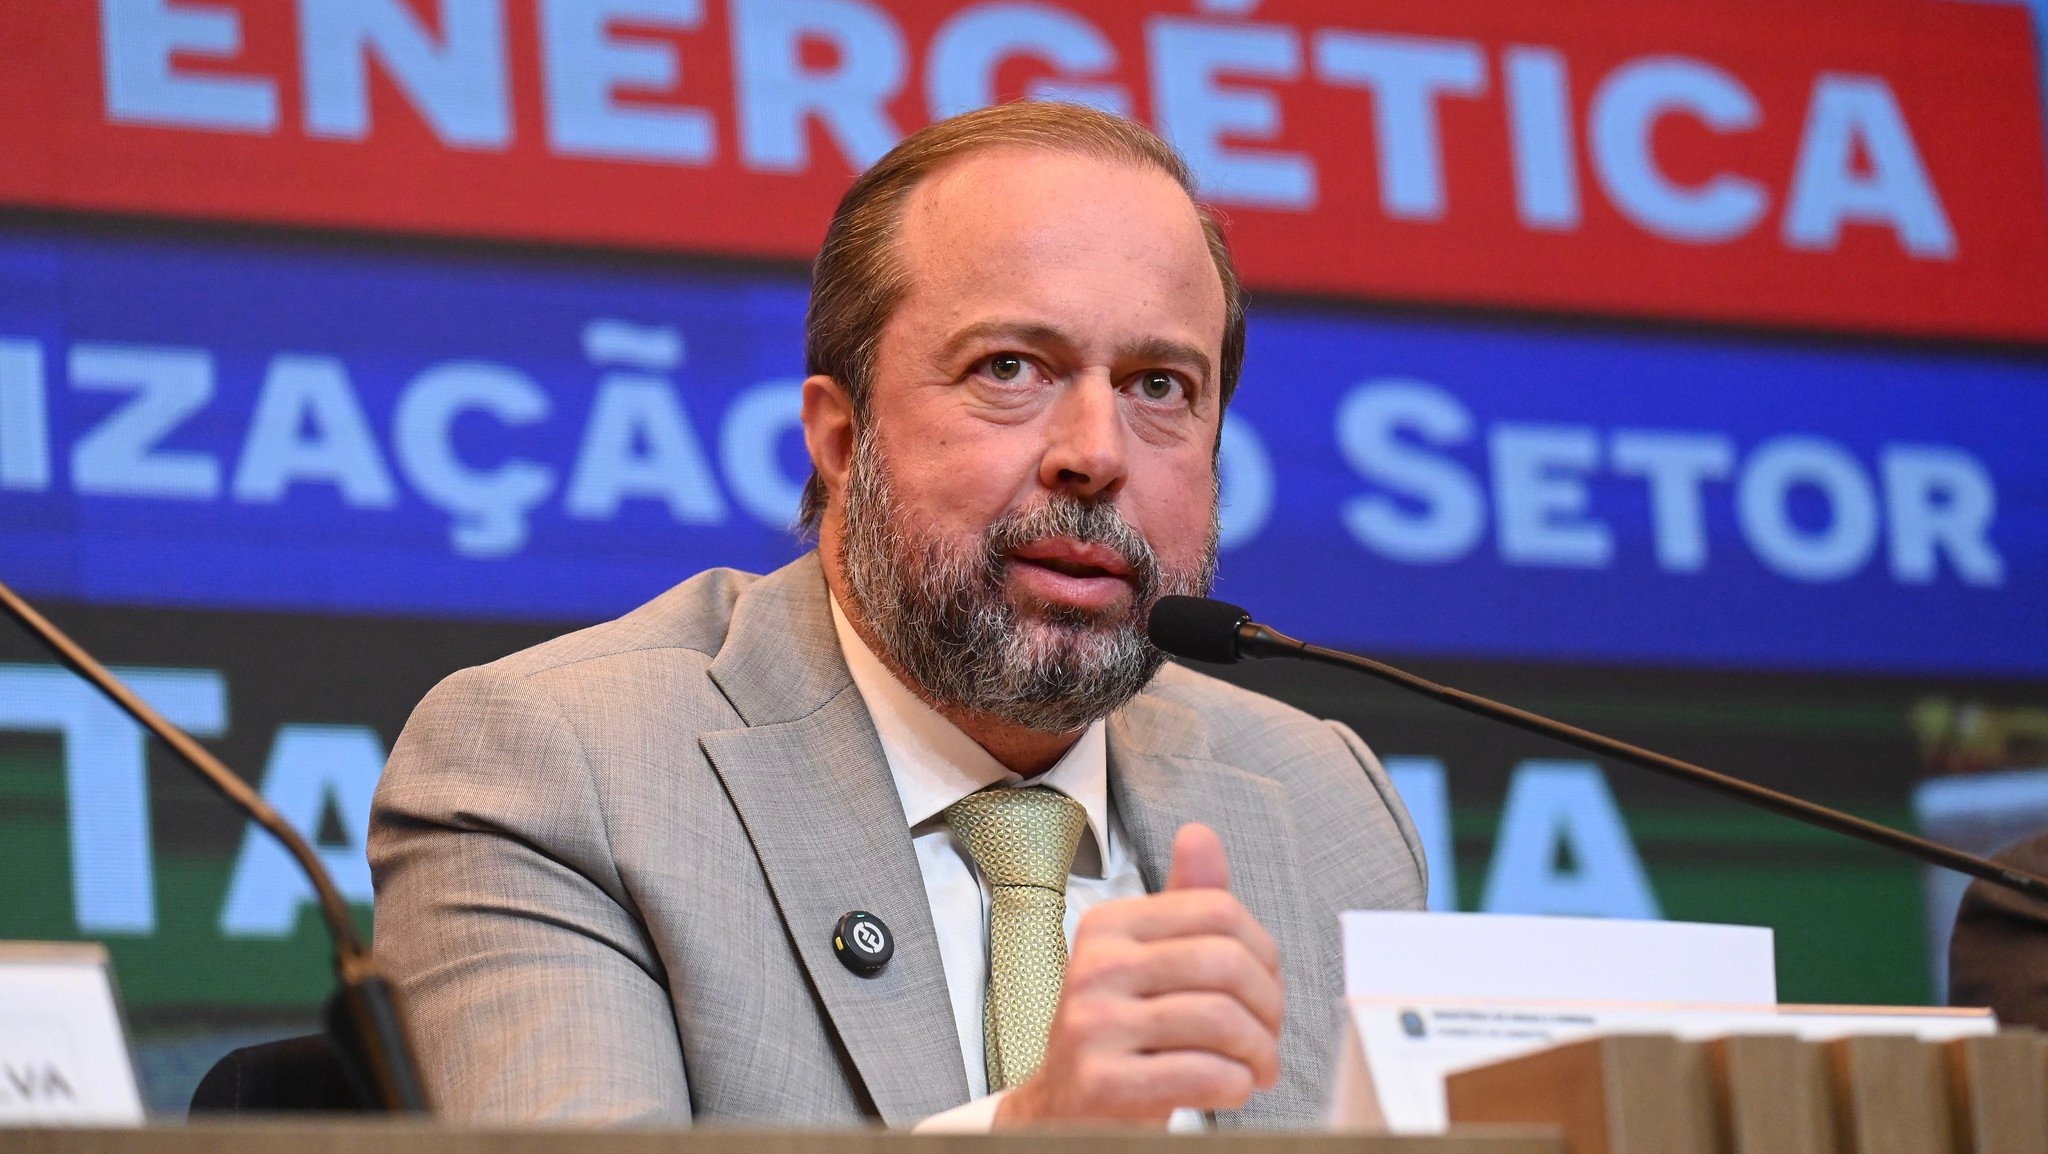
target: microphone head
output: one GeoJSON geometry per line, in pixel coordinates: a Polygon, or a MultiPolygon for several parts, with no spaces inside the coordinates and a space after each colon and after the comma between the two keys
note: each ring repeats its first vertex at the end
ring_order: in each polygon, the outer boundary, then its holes
{"type": "Polygon", "coordinates": [[[1148,618],[1147,633],[1153,644],[1168,654],[1188,659],[1221,664],[1235,663],[1240,660],[1238,627],[1253,619],[1247,610],[1223,601],[1199,597],[1168,595],[1158,599],[1148,618]]]}

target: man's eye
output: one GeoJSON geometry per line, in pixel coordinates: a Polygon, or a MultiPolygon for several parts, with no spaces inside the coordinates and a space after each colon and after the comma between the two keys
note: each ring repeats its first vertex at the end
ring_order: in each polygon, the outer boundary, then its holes
{"type": "Polygon", "coordinates": [[[1024,363],[1021,357],[1009,354],[997,354],[988,360],[988,373],[993,379],[1004,382],[1014,381],[1022,375],[1024,370],[1024,363]]]}
{"type": "Polygon", "coordinates": [[[1179,382],[1172,374],[1161,371],[1155,371],[1142,374],[1138,382],[1138,386],[1143,395],[1152,400],[1165,400],[1172,396],[1179,387],[1179,382]]]}

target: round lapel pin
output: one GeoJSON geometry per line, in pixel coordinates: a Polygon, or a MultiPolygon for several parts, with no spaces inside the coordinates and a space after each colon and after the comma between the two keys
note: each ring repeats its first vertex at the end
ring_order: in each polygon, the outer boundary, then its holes
{"type": "Polygon", "coordinates": [[[853,911],[843,915],[835,926],[833,940],[835,954],[848,969],[863,977],[873,976],[883,968],[893,955],[893,938],[885,924],[877,917],[865,911],[853,911]]]}

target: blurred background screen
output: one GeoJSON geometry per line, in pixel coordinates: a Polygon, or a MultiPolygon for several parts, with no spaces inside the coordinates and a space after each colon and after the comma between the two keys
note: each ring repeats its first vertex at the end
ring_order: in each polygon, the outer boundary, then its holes
{"type": "MultiPolygon", "coordinates": [[[[851,176],[924,123],[1001,99],[1063,98],[1137,115],[1177,144],[1228,227],[1254,301],[1245,378],[1223,433],[1221,594],[1280,627],[1981,852],[2048,824],[2048,162],[2043,143],[2044,0],[1386,0],[947,2],[934,0],[83,0],[0,9],[0,574],[262,789],[318,845],[369,927],[363,829],[382,761],[418,697],[451,671],[623,612],[703,567],[774,568],[804,548],[788,529],[807,468],[797,420],[808,259],[851,176]]],[[[1958,879],[1374,686],[1301,670],[1248,666],[1231,677],[1356,727],[1388,762],[1431,849],[1437,908],[1749,922],[1776,927],[1785,1001],[1936,1002],[1958,879]]],[[[89,690],[10,629],[0,649],[0,938],[97,939],[110,945],[153,1107],[177,1112],[206,1065],[230,1047],[309,1029],[331,976],[308,890],[284,859],[89,690]]]]}

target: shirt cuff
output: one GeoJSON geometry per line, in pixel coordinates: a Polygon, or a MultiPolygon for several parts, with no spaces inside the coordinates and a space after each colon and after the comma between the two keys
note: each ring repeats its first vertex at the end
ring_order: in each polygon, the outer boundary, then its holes
{"type": "Polygon", "coordinates": [[[921,1120],[912,1127],[912,1133],[939,1134],[967,1134],[988,1133],[993,1130],[997,1110],[1007,1091],[1003,1089],[921,1120]]]}

